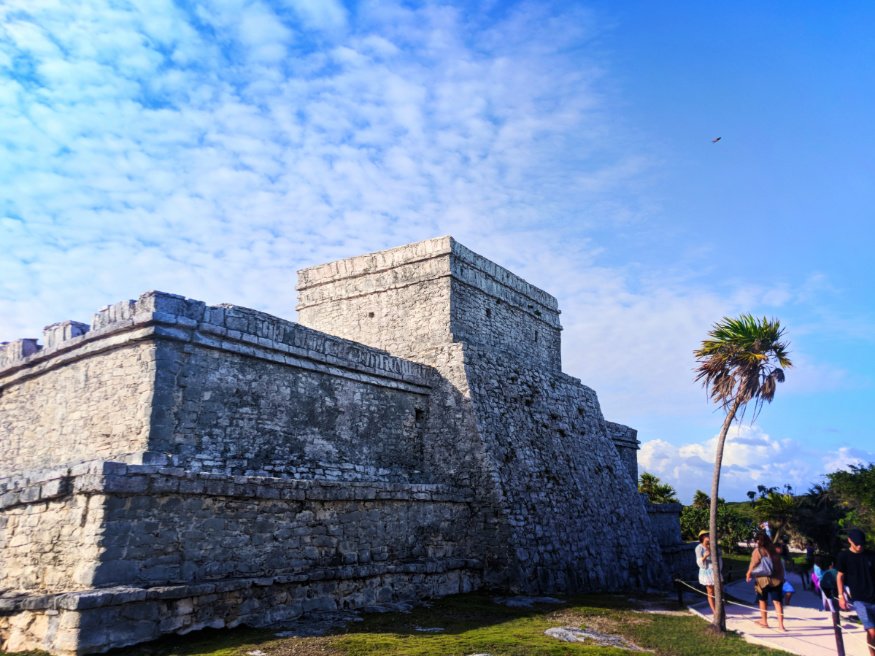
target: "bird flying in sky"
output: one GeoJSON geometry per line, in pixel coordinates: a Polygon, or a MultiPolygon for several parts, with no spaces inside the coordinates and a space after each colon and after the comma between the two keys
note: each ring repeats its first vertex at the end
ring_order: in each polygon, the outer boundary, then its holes
{"type": "Polygon", "coordinates": [[[716,143],[721,140],[722,137],[719,137],[719,136],[713,139],[712,138],[712,143],[716,143]]]}

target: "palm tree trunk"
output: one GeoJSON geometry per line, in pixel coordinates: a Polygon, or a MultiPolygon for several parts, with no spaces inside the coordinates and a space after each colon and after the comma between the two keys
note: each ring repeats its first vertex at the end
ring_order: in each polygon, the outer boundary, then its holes
{"type": "Polygon", "coordinates": [[[709,527],[711,546],[712,565],[714,574],[715,613],[712,622],[714,629],[722,633],[726,631],[725,612],[723,600],[723,586],[720,559],[718,555],[719,536],[717,532],[717,513],[719,486],[725,440],[729,429],[741,404],[741,400],[737,398],[728,410],[717,441],[712,482],[709,527]]]}

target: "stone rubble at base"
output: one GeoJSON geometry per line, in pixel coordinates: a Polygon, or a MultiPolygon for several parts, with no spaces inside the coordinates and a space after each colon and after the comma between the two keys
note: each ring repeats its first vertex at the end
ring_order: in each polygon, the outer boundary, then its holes
{"type": "Polygon", "coordinates": [[[641,652],[650,651],[641,648],[621,636],[614,635],[592,630],[583,629],[576,627],[553,627],[545,631],[545,635],[556,639],[563,642],[588,644],[596,646],[613,647],[634,652],[641,652]]]}

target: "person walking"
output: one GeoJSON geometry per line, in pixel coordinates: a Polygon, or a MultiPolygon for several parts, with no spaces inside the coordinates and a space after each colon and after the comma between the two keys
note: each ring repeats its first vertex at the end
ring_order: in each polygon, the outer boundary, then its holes
{"type": "Polygon", "coordinates": [[[839,603],[842,610],[848,610],[853,606],[867,634],[867,642],[870,656],[875,656],[875,555],[865,550],[865,535],[859,528],[853,528],[848,531],[848,549],[840,553],[837,560],[837,584],[839,603]]]}
{"type": "Polygon", "coordinates": [[[769,628],[767,611],[768,601],[771,597],[777,617],[777,622],[779,631],[785,631],[782,599],[785,576],[784,566],[780,556],[776,551],[770,537],[764,532],[757,534],[755,550],[751,553],[751,560],[746,575],[746,581],[750,582],[755,577],[756,598],[760,609],[761,617],[757,624],[765,628],[769,628]]]}
{"type": "Polygon", "coordinates": [[[703,530],[698,533],[699,545],[696,546],[695,551],[696,562],[699,568],[698,578],[700,585],[704,586],[706,590],[709,605],[713,614],[716,613],[713,560],[712,549],[709,532],[707,530],[703,530]]]}
{"type": "Polygon", "coordinates": [[[815,562],[816,548],[814,544],[811,540],[807,540],[805,547],[805,562],[801,577],[803,590],[812,585],[811,576],[815,562]]]}

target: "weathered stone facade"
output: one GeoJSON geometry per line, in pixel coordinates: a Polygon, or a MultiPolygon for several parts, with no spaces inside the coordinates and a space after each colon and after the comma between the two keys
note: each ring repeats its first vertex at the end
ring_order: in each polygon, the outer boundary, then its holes
{"type": "Polygon", "coordinates": [[[555,298],[446,237],[299,271],[299,324],[235,306],[213,306],[156,291],[100,311],[89,326],[69,321],[47,327],[42,348],[33,338],[0,347],[0,645],[7,649],[43,648],[59,654],[89,653],[204,627],[269,624],[322,608],[354,607],[437,596],[485,587],[537,592],[627,589],[665,583],[660,543],[636,488],[636,431],[604,420],[595,392],[561,372],[559,309],[555,298]]]}

